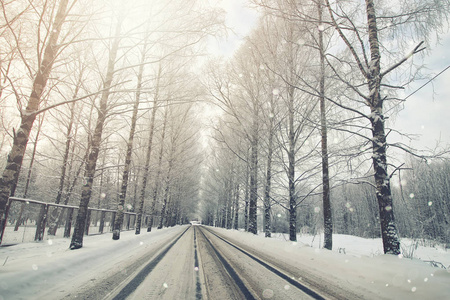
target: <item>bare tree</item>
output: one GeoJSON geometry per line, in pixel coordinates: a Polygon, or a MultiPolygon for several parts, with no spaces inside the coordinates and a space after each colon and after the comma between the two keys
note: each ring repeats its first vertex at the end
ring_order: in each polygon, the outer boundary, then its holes
{"type": "MultiPolygon", "coordinates": [[[[126,155],[125,160],[125,164],[122,176],[122,181],[120,190],[119,195],[119,201],[114,226],[112,239],[117,241],[120,237],[120,231],[122,226],[123,220],[123,213],[125,204],[125,200],[127,192],[133,147],[133,142],[135,134],[138,114],[139,105],[141,98],[142,84],[146,55],[147,45],[147,41],[144,41],[142,53],[141,62],[137,76],[137,83],[135,97],[135,101],[133,105],[133,109],[130,128],[129,137],[127,143],[126,155]]],[[[150,137],[149,146],[150,148],[149,152],[151,152],[152,141],[150,137]]],[[[153,134],[153,130],[151,130],[151,138],[153,134]]],[[[155,106],[152,110],[156,110],[155,106]]]]}
{"type": "MultiPolygon", "coordinates": [[[[395,255],[400,253],[400,247],[394,215],[392,194],[390,181],[392,176],[388,171],[387,150],[388,144],[386,139],[387,135],[385,122],[386,118],[386,105],[388,100],[395,100],[388,97],[389,91],[397,87],[389,84],[389,77],[392,72],[401,68],[411,57],[424,49],[423,42],[417,43],[410,52],[402,57],[390,51],[385,47],[384,42],[387,38],[386,33],[397,34],[404,28],[409,28],[409,32],[397,40],[401,50],[406,37],[426,39],[431,31],[440,27],[449,10],[449,2],[440,0],[437,6],[426,1],[419,3],[401,5],[395,8],[381,10],[381,4],[376,3],[372,0],[365,0],[365,6],[362,10],[367,18],[364,22],[353,13],[356,6],[348,5],[342,5],[326,0],[325,3],[331,22],[352,59],[339,58],[334,55],[327,55],[329,64],[333,69],[335,75],[347,85],[348,89],[362,100],[353,100],[371,110],[369,116],[360,110],[347,106],[345,108],[365,119],[369,122],[372,135],[369,139],[372,151],[372,162],[377,200],[379,208],[380,222],[384,252],[395,255]],[[349,79],[345,69],[339,70],[336,65],[348,62],[351,67],[360,74],[360,78],[349,79]],[[386,58],[386,63],[382,64],[382,57],[386,58]],[[382,95],[382,90],[388,91],[382,95]]],[[[333,104],[343,105],[334,101],[333,104]]]]}
{"type": "MultiPolygon", "coordinates": [[[[0,232],[3,232],[5,224],[7,211],[7,203],[9,196],[14,194],[14,190],[17,183],[18,178],[29,136],[32,127],[39,109],[39,105],[51,71],[56,58],[59,54],[58,39],[67,14],[69,0],[62,0],[59,5],[52,24],[50,27],[46,44],[42,57],[39,57],[39,63],[36,74],[33,81],[33,86],[25,110],[21,112],[21,124],[18,130],[14,132],[14,138],[12,148],[8,157],[7,164],[0,180],[0,232]]],[[[8,27],[11,23],[7,21],[8,27]]]]}
{"type": "Polygon", "coordinates": [[[89,156],[86,165],[84,177],[85,177],[85,184],[83,185],[81,198],[75,226],[70,246],[72,250],[81,248],[83,245],[83,238],[87,214],[88,205],[91,198],[93,181],[96,169],[97,161],[102,140],[103,127],[107,117],[107,106],[113,79],[117,55],[119,48],[119,44],[121,40],[120,34],[123,17],[119,17],[117,23],[113,42],[110,50],[108,64],[104,82],[103,85],[103,90],[100,101],[98,111],[98,115],[94,132],[92,137],[89,156]]]}

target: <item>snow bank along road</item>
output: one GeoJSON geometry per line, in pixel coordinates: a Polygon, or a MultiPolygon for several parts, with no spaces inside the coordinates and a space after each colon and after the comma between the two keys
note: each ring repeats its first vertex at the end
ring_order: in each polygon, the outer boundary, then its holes
{"type": "Polygon", "coordinates": [[[322,282],[316,282],[300,270],[285,265],[274,258],[266,257],[260,253],[246,249],[244,245],[239,245],[220,236],[211,229],[201,226],[192,226],[185,229],[174,237],[167,245],[158,251],[135,262],[139,267],[120,283],[114,275],[99,281],[96,285],[82,292],[69,295],[67,299],[167,299],[353,299],[361,299],[361,295],[354,295],[334,286],[321,287],[322,282]],[[111,284],[116,286],[111,292],[111,284]]]}

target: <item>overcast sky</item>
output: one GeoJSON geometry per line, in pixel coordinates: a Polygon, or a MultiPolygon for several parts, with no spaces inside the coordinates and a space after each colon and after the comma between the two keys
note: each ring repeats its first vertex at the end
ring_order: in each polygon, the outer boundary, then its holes
{"type": "MultiPolygon", "coordinates": [[[[441,140],[443,144],[450,145],[450,119],[449,115],[450,111],[450,69],[448,69],[429,84],[421,89],[415,94],[406,100],[405,107],[399,114],[394,125],[396,129],[406,132],[421,134],[420,138],[412,144],[422,148],[433,148],[437,140],[441,140]]],[[[450,46],[450,35],[447,35],[440,45],[433,45],[430,49],[430,54],[424,58],[424,64],[428,68],[427,72],[434,75],[445,69],[450,63],[450,57],[447,52],[450,46]]],[[[408,95],[417,89],[427,81],[425,80],[412,84],[410,89],[406,90],[404,94],[408,95]]]]}

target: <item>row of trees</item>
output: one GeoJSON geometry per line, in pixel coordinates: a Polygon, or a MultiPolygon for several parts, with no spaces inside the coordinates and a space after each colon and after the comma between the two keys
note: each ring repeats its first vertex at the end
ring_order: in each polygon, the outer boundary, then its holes
{"type": "MultiPolygon", "coordinates": [[[[222,13],[203,1],[135,1],[132,6],[123,1],[39,0],[25,3],[1,1],[0,46],[1,123],[0,142],[2,176],[0,180],[0,232],[5,228],[8,197],[13,195],[80,205],[70,248],[81,248],[87,205],[118,209],[113,239],[119,239],[123,210],[138,212],[136,233],[140,233],[143,213],[150,214],[149,228],[172,225],[193,215],[198,199],[202,198],[202,217],[205,222],[229,228],[243,227],[253,233],[258,232],[258,208],[263,211],[263,228],[268,238],[274,228],[283,228],[280,216],[287,215],[290,240],[295,240],[300,226],[312,226],[320,212],[325,234],[324,248],[331,249],[333,228],[348,230],[356,222],[347,204],[358,201],[333,201],[341,188],[343,197],[349,197],[353,189],[343,183],[366,183],[374,201],[358,206],[361,218],[380,223],[385,253],[399,254],[400,248],[394,216],[391,179],[405,168],[400,160],[387,161],[388,147],[414,152],[403,144],[388,143],[386,138],[393,129],[388,119],[404,103],[395,93],[417,77],[420,67],[413,58],[429,44],[428,37],[441,32],[449,10],[449,1],[408,1],[408,5],[389,5],[371,0],[360,1],[291,1],[281,0],[253,1],[261,16],[256,28],[229,61],[212,61],[200,72],[197,58],[202,54],[207,37],[222,33],[222,13]],[[202,121],[204,106],[195,101],[209,98],[221,112],[210,130],[212,141],[205,167],[201,163],[205,155],[202,121]],[[313,200],[321,197],[320,207],[313,200]]],[[[57,214],[50,216],[50,234],[55,234],[57,214]]],[[[446,219],[439,214],[434,218],[442,224],[446,219]]]]}
{"type": "Polygon", "coordinates": [[[288,216],[290,240],[295,241],[299,222],[297,214],[312,196],[322,195],[321,211],[325,236],[324,247],[331,250],[333,225],[342,220],[332,220],[332,198],[330,188],[347,182],[367,184],[376,200],[375,212],[372,204],[365,205],[373,210],[367,214],[378,221],[385,254],[400,254],[400,245],[394,211],[391,178],[403,165],[399,160],[387,162],[388,148],[396,148],[412,153],[412,149],[403,144],[387,142],[387,135],[392,131],[388,119],[405,102],[397,96],[397,91],[416,78],[420,67],[413,58],[429,44],[429,35],[440,33],[450,8],[449,1],[409,1],[407,5],[398,1],[397,5],[368,0],[364,4],[357,1],[297,1],[253,1],[260,11],[261,18],[256,28],[229,62],[211,63],[205,83],[215,104],[222,110],[221,119],[216,123],[209,179],[206,185],[210,201],[203,205],[204,220],[228,227],[235,226],[237,212],[244,208],[244,226],[249,232],[257,233],[257,205],[261,204],[265,234],[270,237],[272,206],[282,207],[288,216]],[[238,200],[244,199],[241,209],[238,200]]]}
{"type": "MultiPolygon", "coordinates": [[[[201,124],[196,116],[201,108],[196,103],[200,94],[195,72],[196,59],[203,51],[206,38],[223,30],[221,12],[200,1],[133,1],[132,5],[123,1],[42,0],[38,1],[1,1],[2,11],[0,27],[1,48],[1,138],[2,176],[0,180],[0,233],[5,229],[8,197],[14,195],[67,204],[78,204],[79,208],[70,249],[82,248],[84,227],[88,205],[117,209],[113,239],[119,239],[124,209],[138,213],[136,233],[140,233],[143,213],[151,215],[148,230],[155,224],[159,227],[185,222],[194,211],[199,189],[201,150],[200,136],[201,124]]],[[[50,215],[50,234],[55,234],[58,215],[50,215]]]]}

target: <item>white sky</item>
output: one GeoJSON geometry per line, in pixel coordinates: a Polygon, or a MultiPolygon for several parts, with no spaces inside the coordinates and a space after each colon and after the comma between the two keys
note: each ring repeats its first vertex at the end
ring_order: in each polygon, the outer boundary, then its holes
{"type": "MultiPolygon", "coordinates": [[[[418,134],[422,135],[416,140],[411,142],[411,145],[420,148],[434,148],[438,140],[441,140],[442,146],[450,145],[450,120],[449,116],[450,110],[450,69],[447,70],[415,94],[406,100],[405,107],[399,114],[395,123],[395,128],[403,132],[418,134]]],[[[450,57],[447,53],[450,46],[450,35],[447,35],[443,40],[441,45],[432,45],[430,54],[424,58],[424,63],[427,69],[427,73],[435,75],[450,65],[450,57]]],[[[426,82],[426,79],[412,84],[410,89],[405,91],[406,96],[413,92],[426,82]]],[[[402,141],[406,143],[407,139],[402,141]]]]}
{"type": "Polygon", "coordinates": [[[239,46],[242,42],[242,38],[249,34],[257,19],[257,13],[247,6],[247,1],[243,0],[217,0],[219,6],[223,8],[227,13],[226,20],[226,24],[232,31],[227,38],[212,40],[209,46],[211,52],[219,56],[230,57],[233,55],[234,51],[238,49],[239,46]]]}

